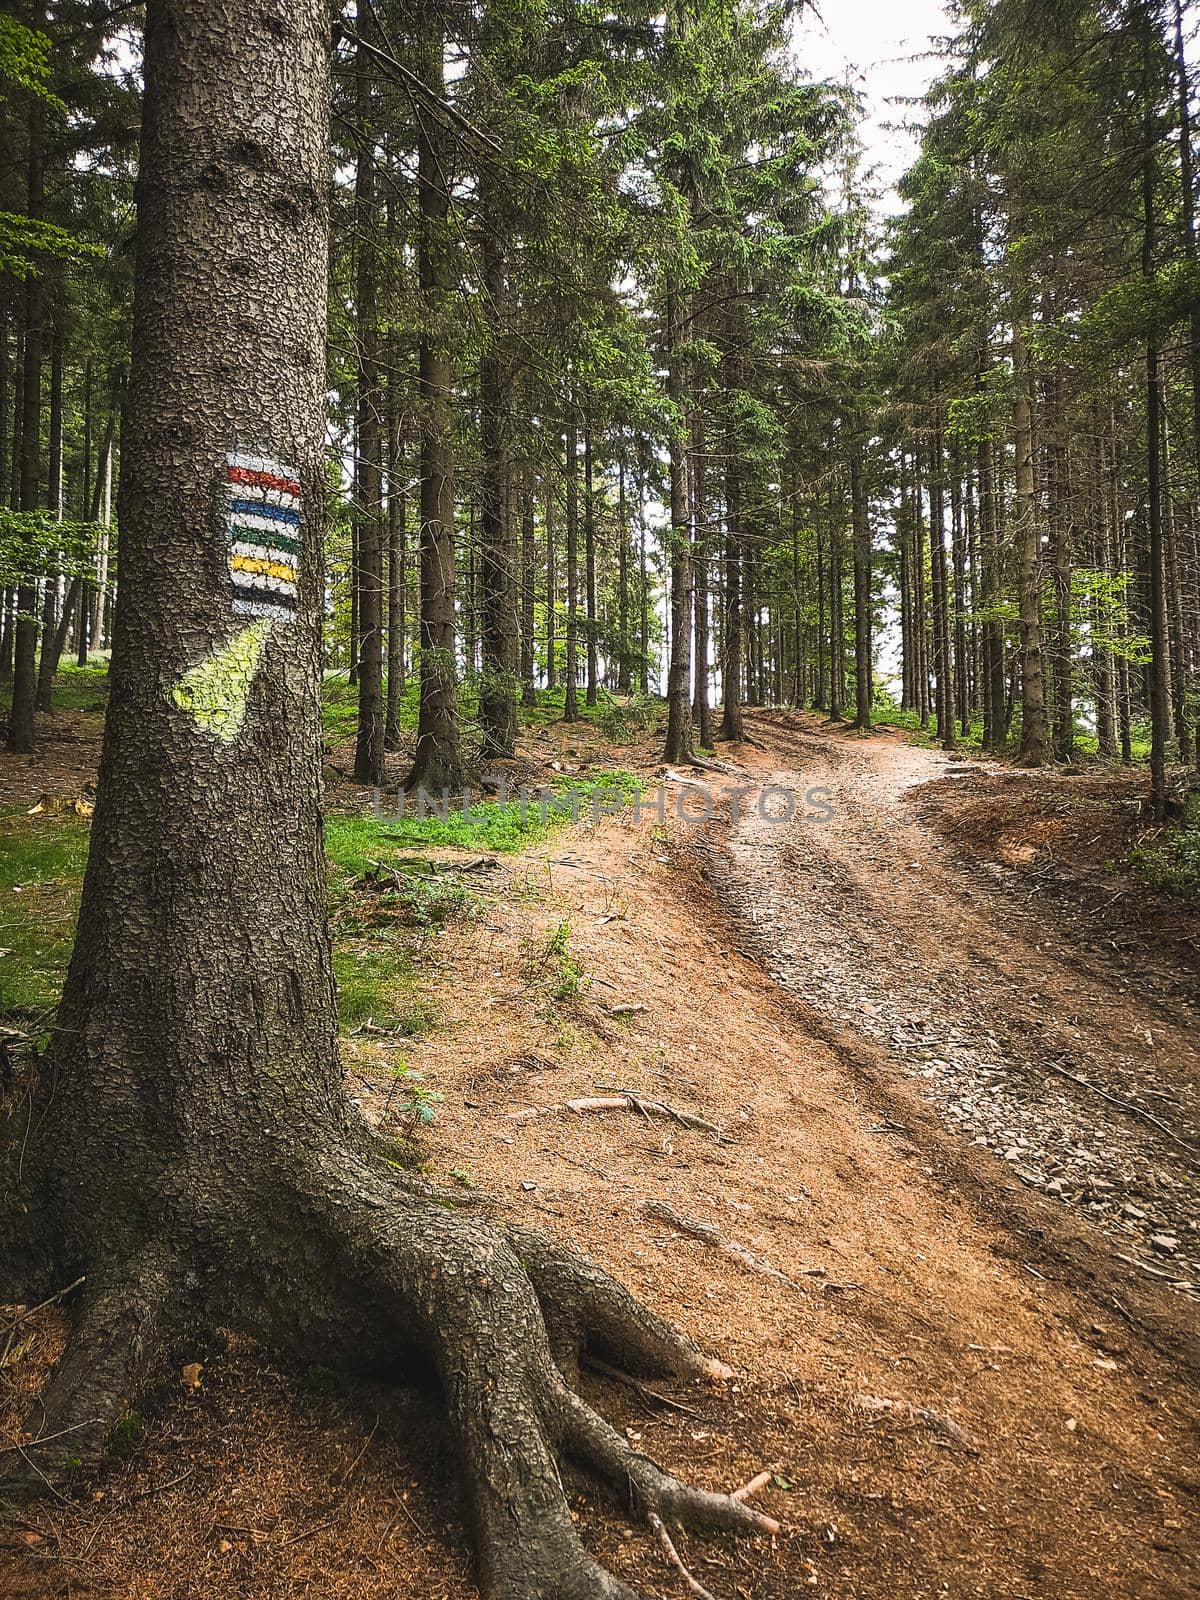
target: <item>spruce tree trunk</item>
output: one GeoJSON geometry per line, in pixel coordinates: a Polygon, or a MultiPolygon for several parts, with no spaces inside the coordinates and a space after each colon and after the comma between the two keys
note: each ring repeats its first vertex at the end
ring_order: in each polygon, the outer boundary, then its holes
{"type": "Polygon", "coordinates": [[[855,436],[852,440],[849,455],[853,544],[855,618],[855,669],[856,695],[855,728],[865,732],[871,729],[872,583],[871,539],[868,505],[863,473],[863,445],[855,422],[855,436]]]}
{"type": "Polygon", "coordinates": [[[669,444],[670,513],[669,540],[670,568],[670,620],[671,634],[667,681],[667,727],[663,758],[670,762],[687,761],[694,753],[689,688],[691,628],[691,573],[692,569],[688,431],[691,425],[677,351],[685,336],[686,318],[675,293],[668,293],[666,306],[667,392],[675,407],[674,427],[669,444]]]}
{"type": "Polygon", "coordinates": [[[725,430],[725,507],[723,675],[723,714],[720,732],[721,739],[739,742],[744,738],[742,703],[742,652],[741,560],[742,546],[741,466],[735,429],[731,421],[725,430]]]}
{"type": "MultiPolygon", "coordinates": [[[[971,720],[971,656],[968,649],[966,619],[968,611],[966,538],[964,532],[964,494],[958,446],[956,442],[952,452],[951,489],[951,575],[954,583],[948,594],[948,605],[951,616],[953,652],[953,678],[955,689],[955,711],[962,736],[969,737],[971,720]]],[[[969,485],[965,503],[970,507],[969,485]]]]}
{"type": "Polygon", "coordinates": [[[552,474],[548,474],[546,483],[545,518],[546,562],[546,688],[553,691],[557,686],[557,649],[558,645],[557,630],[558,587],[557,558],[557,500],[552,474]]]}
{"type": "Polygon", "coordinates": [[[1027,768],[1044,766],[1050,750],[1046,708],[1041,610],[1042,542],[1035,488],[1028,362],[1022,332],[1014,325],[1012,336],[1013,388],[1012,420],[1015,456],[1015,500],[1019,578],[1019,607],[1022,727],[1019,763],[1027,768]]]}
{"type": "Polygon", "coordinates": [[[533,465],[526,463],[522,481],[521,498],[520,668],[522,684],[522,704],[531,708],[537,705],[535,677],[535,614],[537,563],[536,520],[533,465]]]}
{"type": "Polygon", "coordinates": [[[709,540],[707,517],[707,478],[701,439],[694,437],[692,453],[693,473],[693,502],[692,511],[694,526],[693,555],[694,626],[695,647],[694,662],[693,716],[698,740],[701,748],[712,749],[713,731],[709,673],[710,641],[710,614],[708,574],[709,540]]]}
{"type": "Polygon", "coordinates": [[[844,513],[842,506],[836,505],[829,526],[829,634],[830,674],[829,719],[837,724],[844,721],[845,695],[845,681],[843,595],[842,536],[841,518],[844,513]]]}
{"type": "Polygon", "coordinates": [[[649,695],[649,614],[650,610],[647,553],[647,532],[645,510],[645,462],[640,460],[637,485],[638,524],[639,598],[639,691],[644,698],[649,695]]]}
{"type": "MultiPolygon", "coordinates": [[[[455,285],[454,244],[450,231],[449,134],[438,114],[424,102],[418,109],[419,280],[423,304],[418,387],[421,413],[420,556],[420,695],[415,759],[404,785],[410,791],[424,788],[433,794],[460,788],[466,776],[460,742],[456,656],[454,443],[453,376],[446,322],[455,285]]],[[[421,78],[431,95],[440,99],[444,92],[443,38],[438,28],[423,42],[421,78]]]]}
{"type": "MultiPolygon", "coordinates": [[[[39,272],[27,277],[24,290],[23,367],[21,383],[21,419],[19,448],[14,452],[19,486],[18,508],[30,514],[40,510],[42,380],[45,302],[43,275],[39,272]]],[[[38,589],[34,576],[24,577],[17,588],[12,695],[7,744],[14,753],[33,753],[36,748],[35,714],[37,687],[38,589]]],[[[45,115],[41,99],[29,95],[26,211],[34,221],[42,218],[44,203],[45,115]]],[[[31,20],[35,28],[45,16],[45,4],[35,4],[31,20]]]]}
{"type": "Polygon", "coordinates": [[[617,677],[617,691],[628,695],[631,685],[630,659],[631,653],[629,571],[630,545],[626,488],[626,464],[622,457],[618,467],[618,624],[620,640],[617,677]]]}
{"type": "Polygon", "coordinates": [[[945,545],[944,452],[940,424],[934,428],[931,443],[929,486],[930,512],[930,562],[934,642],[935,698],[938,735],[943,748],[950,751],[955,748],[954,717],[954,695],[952,682],[948,582],[945,545]]]}
{"type": "Polygon", "coordinates": [[[1070,762],[1074,755],[1073,659],[1071,622],[1072,546],[1072,487],[1070,475],[1070,459],[1061,374],[1056,374],[1048,388],[1047,402],[1050,413],[1050,436],[1047,443],[1048,491],[1054,595],[1054,687],[1053,754],[1057,761],[1070,762]]]}
{"type": "Polygon", "coordinates": [[[379,786],[384,782],[386,722],[383,683],[384,645],[384,546],[382,476],[383,408],[379,375],[378,284],[376,165],[373,125],[373,65],[365,38],[359,40],[356,63],[356,115],[359,141],[355,188],[356,264],[356,330],[357,334],[355,504],[357,555],[354,577],[357,594],[358,653],[357,662],[358,707],[354,775],[359,784],[379,786]]]}
{"type": "Polygon", "coordinates": [[[578,500],[578,436],[573,399],[570,404],[570,418],[565,438],[566,492],[566,561],[567,607],[565,641],[565,677],[564,720],[568,722],[579,720],[578,693],[578,527],[579,523],[578,500]]]}
{"type": "Polygon", "coordinates": [[[388,530],[387,673],[384,743],[387,752],[401,749],[400,707],[406,682],[407,606],[407,508],[406,455],[401,408],[393,388],[389,384],[387,526],[388,530]]]}
{"type": "Polygon", "coordinates": [[[163,1382],[177,1337],[211,1324],[250,1333],[286,1359],[397,1369],[414,1350],[440,1380],[458,1450],[486,1600],[637,1600],[585,1552],[564,1495],[556,1455],[569,1455],[621,1487],[648,1522],[778,1531],[733,1498],[694,1491],[664,1473],[593,1412],[571,1386],[585,1339],[632,1373],[732,1377],[581,1257],[524,1229],[462,1215],[419,1178],[384,1161],[344,1093],[338,1055],[322,852],[320,711],[329,10],[317,0],[234,10],[227,0],[151,0],[147,14],[134,351],[121,497],[121,564],[111,694],[78,935],[49,1057],[0,1124],[0,1302],[32,1303],[81,1278],[65,1352],[45,1385],[1,1500],[79,1480],[144,1386],[163,1382]]]}
{"type": "Polygon", "coordinates": [[[585,572],[586,682],[585,703],[590,706],[596,706],[598,698],[598,628],[594,462],[591,412],[589,407],[585,414],[584,437],[584,508],[585,572]]]}
{"type": "Polygon", "coordinates": [[[506,279],[495,173],[489,164],[480,179],[482,284],[490,319],[490,345],[480,361],[480,439],[482,458],[481,530],[482,674],[479,705],[485,755],[508,758],[515,754],[517,669],[518,665],[517,560],[513,515],[510,448],[510,392],[512,377],[501,348],[506,294],[506,279]]]}
{"type": "MultiPolygon", "coordinates": [[[[1170,722],[1161,472],[1162,389],[1157,337],[1151,334],[1145,348],[1146,486],[1148,507],[1149,617],[1150,651],[1149,678],[1149,707],[1151,727],[1151,811],[1156,822],[1165,819],[1167,803],[1166,786],[1167,745],[1170,735],[1170,722]]],[[[1143,204],[1142,275],[1149,284],[1156,269],[1155,156],[1155,115],[1152,96],[1152,52],[1155,41],[1155,25],[1147,3],[1141,6],[1143,66],[1143,126],[1142,193],[1143,204]]]]}
{"type": "MultiPolygon", "coordinates": [[[[61,302],[52,313],[50,396],[49,401],[49,441],[46,508],[61,523],[64,514],[63,491],[64,418],[63,412],[64,342],[61,302]]],[[[38,670],[36,704],[38,713],[48,713],[52,708],[54,680],[61,651],[59,644],[58,606],[61,577],[56,568],[47,575],[44,585],[40,656],[38,670]]],[[[70,614],[64,600],[63,609],[64,623],[70,614]]]]}

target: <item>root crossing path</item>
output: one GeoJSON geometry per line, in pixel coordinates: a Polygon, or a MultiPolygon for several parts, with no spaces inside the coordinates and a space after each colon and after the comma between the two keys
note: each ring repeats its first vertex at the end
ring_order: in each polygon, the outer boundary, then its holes
{"type": "Polygon", "coordinates": [[[782,795],[741,804],[728,836],[728,860],[714,876],[721,896],[747,926],[746,937],[773,976],[834,1029],[869,1040],[969,1144],[994,1154],[1022,1183],[1085,1216],[1102,1230],[1118,1266],[1143,1282],[1154,1279],[1185,1302],[1200,1302],[1200,1229],[1195,1198],[1200,1172],[1200,1032],[1187,999],[1164,997],[1091,939],[1085,952],[1050,909],[1033,906],[1028,882],[1002,866],[968,861],[922,819],[915,791],[936,780],[968,784],[977,768],[883,732],[866,738],[803,716],[761,712],[748,722],[758,746],[745,752],[753,781],[797,796],[792,820],[761,813],[785,810],[782,795]],[[817,785],[828,791],[830,818],[807,815],[803,796],[817,785]]]}

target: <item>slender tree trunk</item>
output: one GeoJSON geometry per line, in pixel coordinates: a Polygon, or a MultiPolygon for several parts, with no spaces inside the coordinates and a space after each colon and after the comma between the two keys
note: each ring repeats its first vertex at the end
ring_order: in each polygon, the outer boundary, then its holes
{"type": "Polygon", "coordinates": [[[553,691],[557,686],[557,608],[558,604],[556,523],[557,519],[557,501],[553,481],[549,477],[546,484],[545,515],[546,562],[546,688],[553,691]]]}
{"type": "Polygon", "coordinates": [[[536,527],[533,466],[527,462],[522,477],[521,494],[520,670],[522,683],[522,703],[527,707],[535,707],[537,703],[535,679],[535,613],[537,562],[536,527]]]}
{"type": "Polygon", "coordinates": [[[574,403],[572,399],[566,438],[566,542],[567,598],[564,721],[571,722],[579,720],[578,691],[578,534],[579,518],[578,495],[578,438],[574,403]]]}
{"type": "Polygon", "coordinates": [[[598,620],[596,570],[596,531],[593,439],[590,405],[584,418],[584,509],[585,563],[586,655],[586,705],[593,706],[598,703],[598,620]]]}
{"type": "Polygon", "coordinates": [[[1012,332],[1013,396],[1012,416],[1015,456],[1015,483],[1019,576],[1022,728],[1019,764],[1034,768],[1045,764],[1050,749],[1046,710],[1041,611],[1041,586],[1042,576],[1041,533],[1034,479],[1033,441],[1028,365],[1023,334],[1015,325],[1012,332]]]}
{"type": "Polygon", "coordinates": [[[406,446],[402,408],[393,386],[389,383],[387,525],[388,531],[387,660],[387,682],[384,744],[387,752],[402,749],[400,712],[406,681],[408,554],[407,523],[408,502],[406,446]]]}
{"type": "Polygon", "coordinates": [[[640,461],[637,484],[637,507],[639,538],[638,548],[639,570],[639,690],[642,696],[647,697],[649,693],[649,614],[650,610],[647,553],[647,532],[645,510],[645,465],[640,461]]]}
{"type": "MultiPolygon", "coordinates": [[[[40,510],[42,382],[45,300],[43,275],[38,271],[25,280],[24,308],[21,436],[18,457],[19,486],[18,509],[31,514],[40,510]]],[[[36,653],[38,633],[36,580],[31,573],[22,579],[17,589],[12,698],[8,734],[9,748],[15,753],[33,753],[36,748],[35,717],[37,689],[36,653]]],[[[40,98],[29,96],[26,214],[35,221],[42,218],[44,201],[45,115],[40,98]]],[[[35,27],[45,18],[45,5],[34,4],[32,20],[35,27]]]]}
{"type": "Polygon", "coordinates": [[[1070,458],[1064,410],[1063,381],[1060,373],[1049,381],[1047,397],[1050,424],[1046,455],[1054,589],[1054,692],[1053,755],[1057,761],[1070,762],[1074,755],[1073,657],[1071,621],[1072,549],[1070,458]]]}
{"type": "Polygon", "coordinates": [[[842,542],[844,506],[839,503],[831,507],[832,513],[829,524],[829,604],[830,626],[830,677],[829,718],[831,722],[840,723],[844,721],[846,679],[842,542]]]}
{"type": "MultiPolygon", "coordinates": [[[[64,514],[64,414],[63,394],[64,372],[64,338],[61,301],[52,314],[48,473],[46,505],[51,515],[61,524],[64,514]]],[[[61,576],[57,566],[47,574],[44,584],[40,655],[36,699],[38,713],[49,713],[52,708],[54,679],[59,663],[58,634],[58,606],[61,576]]],[[[62,612],[67,616],[65,603],[62,612]]]]}
{"type": "MultiPolygon", "coordinates": [[[[455,540],[453,376],[446,323],[455,285],[454,242],[450,229],[449,136],[445,123],[426,105],[418,113],[419,278],[424,314],[419,350],[419,396],[421,412],[421,473],[420,586],[421,610],[420,693],[415,762],[404,783],[409,791],[425,788],[432,793],[460,788],[466,774],[460,746],[455,626],[455,540]]],[[[443,37],[439,30],[426,43],[421,59],[421,79],[435,100],[444,94],[443,37]]]]}
{"type": "Polygon", "coordinates": [[[1164,408],[1162,448],[1162,499],[1164,576],[1166,592],[1168,650],[1170,665],[1170,696],[1173,729],[1181,762],[1190,766],[1193,757],[1192,734],[1188,712],[1187,693],[1190,670],[1190,656],[1183,614],[1175,507],[1172,489],[1170,439],[1169,428],[1164,408]]]}
{"type": "Polygon", "coordinates": [[[692,421],[677,351],[687,336],[687,314],[675,292],[667,295],[667,392],[675,407],[676,424],[669,443],[670,505],[669,549],[670,553],[670,616],[671,634],[667,684],[667,728],[663,758],[670,762],[686,761],[694,752],[689,693],[691,627],[691,588],[692,562],[689,493],[689,432],[692,421]]]}
{"type": "MultiPolygon", "coordinates": [[[[385,775],[386,718],[383,679],[384,657],[384,548],[382,477],[383,409],[378,356],[379,341],[376,170],[373,94],[373,64],[365,38],[359,41],[356,60],[356,113],[359,143],[355,183],[357,368],[356,375],[356,407],[355,520],[358,534],[356,572],[358,639],[357,673],[358,709],[354,778],[360,784],[381,786],[385,775]]],[[[365,15],[361,27],[370,27],[365,15]]]]}
{"type": "Polygon", "coordinates": [[[854,728],[866,732],[871,728],[872,602],[872,558],[868,500],[864,480],[863,447],[860,429],[856,420],[849,455],[853,550],[855,622],[855,668],[856,700],[854,728]]]}
{"type": "Polygon", "coordinates": [[[693,713],[699,743],[702,748],[711,749],[714,741],[709,669],[710,647],[710,622],[708,568],[710,542],[708,533],[707,480],[702,440],[695,438],[692,451],[693,479],[692,513],[694,524],[693,554],[694,630],[695,635],[693,713]]]}
{"type": "Polygon", "coordinates": [[[620,641],[618,662],[617,689],[619,693],[629,694],[631,686],[630,660],[631,656],[629,576],[630,556],[630,534],[626,490],[626,464],[623,456],[618,464],[618,624],[620,641]]]}
{"type": "Polygon", "coordinates": [[[724,582],[723,714],[720,737],[738,743],[744,739],[741,684],[742,638],[741,575],[742,538],[741,466],[735,428],[730,422],[725,431],[725,519],[724,582]]]}
{"type": "MultiPolygon", "coordinates": [[[[969,608],[967,589],[967,541],[964,526],[964,505],[963,482],[959,449],[956,441],[952,452],[951,465],[951,555],[953,586],[947,598],[953,647],[953,678],[955,689],[955,708],[962,737],[969,737],[971,729],[971,660],[968,648],[966,621],[969,608]]],[[[969,487],[965,503],[970,504],[969,487]]]]}
{"type": "Polygon", "coordinates": [[[512,374],[503,354],[507,289],[496,174],[489,163],[480,179],[482,286],[490,318],[490,344],[480,362],[480,437],[482,456],[481,536],[482,670],[480,713],[485,756],[509,758],[515,755],[518,652],[517,558],[513,507],[510,428],[512,374]]]}
{"type": "Polygon", "coordinates": [[[951,638],[945,538],[945,457],[940,420],[932,432],[928,489],[930,505],[930,560],[934,645],[935,699],[938,736],[944,750],[953,750],[956,744],[954,726],[954,690],[951,671],[951,638]]]}
{"type": "MultiPolygon", "coordinates": [[[[1157,337],[1153,334],[1147,340],[1145,356],[1146,432],[1146,482],[1147,486],[1150,636],[1151,808],[1155,821],[1162,821],[1167,812],[1166,767],[1170,722],[1161,477],[1162,391],[1157,337]]],[[[1142,188],[1143,210],[1142,271],[1146,283],[1152,282],[1156,266],[1156,226],[1155,203],[1156,156],[1151,57],[1154,40],[1154,24],[1148,4],[1142,4],[1143,85],[1143,135],[1142,188]]]]}

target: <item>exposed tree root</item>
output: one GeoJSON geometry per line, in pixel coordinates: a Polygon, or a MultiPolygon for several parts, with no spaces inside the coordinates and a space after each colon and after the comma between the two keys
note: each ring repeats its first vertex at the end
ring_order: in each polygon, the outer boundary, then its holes
{"type": "MultiPolygon", "coordinates": [[[[408,1175],[378,1169],[363,1150],[322,1151],[305,1168],[296,1192],[298,1219],[311,1246],[270,1289],[276,1341],[284,1353],[334,1282],[348,1303],[347,1319],[371,1322],[374,1344],[421,1350],[439,1375],[468,1493],[483,1593],[490,1600],[638,1600],[634,1592],[595,1562],[579,1540],[560,1479],[558,1457],[568,1456],[625,1495],[698,1596],[704,1593],[682,1563],[671,1537],[676,1528],[774,1533],[779,1525],[729,1496],[690,1488],[635,1449],[577,1393],[580,1354],[594,1350],[623,1373],[721,1380],[732,1375],[580,1253],[519,1225],[501,1224],[451,1210],[408,1175]]],[[[227,1306],[202,1305],[193,1281],[185,1307],[170,1252],[150,1248],[133,1261],[92,1268],[74,1310],[68,1345],[42,1396],[31,1441],[21,1446],[1,1492],[8,1499],[61,1489],[98,1456],[164,1350],[168,1318],[229,1315],[227,1306]]],[[[254,1230],[199,1241],[202,1254],[232,1248],[239,1271],[245,1273],[254,1230]]]]}
{"type": "Polygon", "coordinates": [[[102,1453],[115,1428],[161,1356],[165,1312],[173,1292],[167,1255],[152,1249],[134,1261],[96,1272],[86,1283],[74,1307],[68,1344],[44,1389],[31,1422],[32,1439],[8,1448],[17,1459],[0,1480],[0,1496],[17,1501],[56,1489],[102,1453]]]}

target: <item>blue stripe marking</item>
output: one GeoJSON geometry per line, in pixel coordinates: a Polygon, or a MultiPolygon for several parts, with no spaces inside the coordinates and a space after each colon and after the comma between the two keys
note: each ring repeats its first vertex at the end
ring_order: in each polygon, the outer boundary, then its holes
{"type": "Polygon", "coordinates": [[[266,503],[255,501],[233,500],[230,507],[232,515],[249,515],[266,517],[279,522],[297,525],[302,521],[300,512],[266,503]]]}

